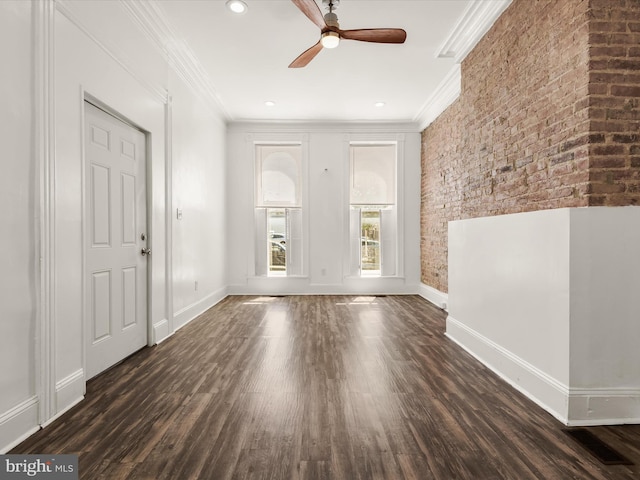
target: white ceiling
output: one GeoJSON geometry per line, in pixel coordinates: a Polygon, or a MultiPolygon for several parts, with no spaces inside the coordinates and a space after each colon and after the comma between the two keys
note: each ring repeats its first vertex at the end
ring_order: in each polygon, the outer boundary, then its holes
{"type": "MultiPolygon", "coordinates": [[[[163,40],[180,46],[203,76],[216,102],[229,121],[295,120],[300,121],[338,121],[421,122],[438,86],[456,69],[462,51],[481,36],[509,3],[505,0],[342,0],[336,12],[342,29],[375,28],[404,28],[407,32],[407,41],[401,45],[377,44],[345,40],[334,50],[324,50],[305,68],[291,69],[287,66],[301,53],[319,40],[319,29],[289,0],[245,0],[250,10],[244,15],[234,15],[225,6],[225,0],[157,0],[156,14],[161,16],[173,38],[163,40]],[[274,107],[264,106],[267,99],[276,102],[274,107]],[[385,107],[375,107],[374,102],[385,102],[385,107]]],[[[321,0],[316,0],[322,11],[326,12],[321,0]]]]}

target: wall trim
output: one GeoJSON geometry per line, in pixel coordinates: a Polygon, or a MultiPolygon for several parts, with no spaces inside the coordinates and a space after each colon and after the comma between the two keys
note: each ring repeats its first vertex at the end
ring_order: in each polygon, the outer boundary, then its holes
{"type": "Polygon", "coordinates": [[[589,389],[583,388],[571,388],[569,394],[569,418],[567,424],[573,426],[588,426],[607,425],[640,424],[640,389],[610,388],[589,389]]]}
{"type": "Polygon", "coordinates": [[[446,321],[446,336],[470,354],[513,387],[564,424],[569,425],[568,412],[569,387],[474,330],[449,315],[446,321]]]}
{"type": "Polygon", "coordinates": [[[181,79],[190,87],[197,97],[202,98],[215,115],[221,115],[226,120],[232,120],[219,96],[206,70],[186,42],[174,31],[166,14],[156,2],[132,2],[128,0],[121,0],[120,4],[139,29],[166,58],[170,66],[181,79]]]}
{"type": "Polygon", "coordinates": [[[36,395],[28,398],[7,411],[0,414],[0,454],[6,453],[34,433],[40,429],[38,421],[39,413],[39,401],[36,395]]]}
{"type": "Polygon", "coordinates": [[[36,252],[36,278],[38,279],[35,354],[36,393],[38,397],[38,418],[40,423],[55,414],[55,393],[54,386],[56,358],[55,352],[55,315],[56,309],[55,278],[56,270],[55,251],[56,226],[55,187],[56,170],[55,153],[55,86],[54,82],[55,44],[55,3],[51,0],[34,3],[34,31],[35,35],[34,50],[35,59],[34,66],[35,139],[36,145],[38,186],[35,200],[39,212],[35,229],[38,233],[36,252]]]}
{"type": "Polygon", "coordinates": [[[210,308],[214,306],[228,296],[228,287],[225,286],[213,292],[201,299],[183,308],[174,314],[174,332],[180,329],[210,308]]]}
{"type": "Polygon", "coordinates": [[[158,344],[165,340],[174,333],[170,328],[169,324],[168,319],[165,318],[153,324],[152,328],[153,332],[153,336],[152,340],[153,344],[158,344]]]}
{"type": "Polygon", "coordinates": [[[57,382],[55,387],[56,393],[56,416],[43,423],[43,425],[49,424],[53,419],[57,418],[64,412],[84,399],[85,387],[85,379],[84,370],[81,368],[57,382]]]}
{"type": "Polygon", "coordinates": [[[254,121],[237,120],[227,123],[227,133],[234,133],[267,134],[278,133],[288,134],[297,133],[342,133],[346,135],[353,134],[373,134],[386,135],[387,141],[390,134],[421,133],[419,122],[401,122],[395,123],[374,121],[370,122],[355,121],[351,122],[343,122],[325,121],[309,122],[292,120],[254,121]]]}
{"type": "Polygon", "coordinates": [[[415,295],[417,287],[406,283],[406,279],[402,277],[381,277],[373,278],[344,276],[343,283],[335,284],[326,284],[310,283],[308,277],[268,277],[256,276],[247,278],[247,283],[230,285],[228,289],[228,295],[415,295]]]}
{"type": "MultiPolygon", "coordinates": [[[[39,427],[45,428],[57,420],[65,414],[82,401],[86,397],[82,396],[76,399],[75,401],[64,408],[57,413],[52,417],[45,422],[39,427]]],[[[82,385],[85,385],[84,381],[82,385]]]]}
{"type": "Polygon", "coordinates": [[[415,119],[419,123],[421,131],[425,129],[459,97],[461,92],[461,68],[460,64],[456,64],[440,83],[421,108],[415,119]]]}
{"type": "Polygon", "coordinates": [[[448,294],[440,291],[430,286],[420,282],[418,293],[421,297],[438,307],[448,312],[448,294]]]}
{"type": "Polygon", "coordinates": [[[440,58],[454,58],[457,63],[461,63],[467,55],[477,44],[511,3],[513,0],[473,0],[466,9],[443,44],[437,51],[436,56],[440,58]]]}
{"type": "Polygon", "coordinates": [[[108,55],[115,62],[141,85],[163,103],[166,101],[167,91],[162,85],[149,82],[136,72],[133,67],[125,63],[122,59],[127,57],[115,47],[102,42],[94,35],[88,29],[78,18],[74,13],[72,4],[65,0],[55,0],[55,4],[58,11],[87,36],[92,41],[108,55]]]}
{"type": "MultiPolygon", "coordinates": [[[[165,106],[165,213],[165,270],[166,274],[165,291],[165,311],[167,316],[168,328],[168,332],[173,332],[174,328],[173,285],[173,228],[174,224],[173,179],[173,109],[172,96],[168,94],[165,106]]],[[[151,342],[156,338],[155,335],[148,340],[151,342]]]]}

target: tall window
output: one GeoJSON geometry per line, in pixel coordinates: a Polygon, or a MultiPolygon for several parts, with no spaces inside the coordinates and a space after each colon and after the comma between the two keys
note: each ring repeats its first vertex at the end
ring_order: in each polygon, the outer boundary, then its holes
{"type": "Polygon", "coordinates": [[[350,144],[350,220],[351,266],[352,274],[364,276],[396,275],[396,233],[397,229],[396,188],[396,144],[350,144]]]}
{"type": "Polygon", "coordinates": [[[302,152],[301,145],[256,145],[255,205],[256,227],[256,275],[302,275],[302,189],[301,160],[302,152]]]}

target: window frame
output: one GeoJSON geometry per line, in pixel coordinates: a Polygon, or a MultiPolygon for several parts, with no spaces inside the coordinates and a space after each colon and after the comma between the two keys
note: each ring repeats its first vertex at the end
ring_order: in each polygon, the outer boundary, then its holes
{"type": "Polygon", "coordinates": [[[251,274],[255,277],[266,278],[282,278],[305,277],[308,270],[308,220],[306,212],[308,200],[307,160],[308,156],[308,141],[305,135],[294,140],[289,136],[285,137],[274,135],[267,139],[253,139],[251,135],[247,138],[253,153],[250,155],[253,165],[253,197],[251,206],[254,213],[253,244],[254,257],[250,269],[251,274]],[[262,193],[262,184],[258,184],[259,177],[262,173],[262,158],[259,158],[259,146],[279,147],[300,147],[300,157],[298,161],[299,194],[295,206],[290,204],[285,205],[277,202],[265,202],[259,197],[262,193]],[[288,249],[290,246],[292,237],[288,220],[291,209],[299,212],[300,231],[298,235],[298,251],[293,255],[297,260],[293,274],[289,265],[292,256],[286,253],[286,268],[284,272],[273,272],[269,270],[270,242],[266,215],[269,209],[285,209],[287,218],[285,225],[288,249]],[[259,210],[265,210],[264,225],[260,216],[259,210]],[[258,240],[258,236],[263,236],[264,250],[262,246],[263,242],[258,240]]]}
{"type": "Polygon", "coordinates": [[[402,194],[404,181],[404,134],[391,135],[379,134],[371,134],[369,135],[348,135],[345,139],[345,175],[344,190],[346,198],[345,207],[345,240],[344,244],[345,252],[344,270],[347,277],[364,278],[385,278],[404,277],[404,199],[402,194]],[[351,162],[351,146],[365,146],[388,145],[395,145],[395,204],[391,206],[384,204],[351,204],[351,183],[352,179],[351,162]],[[358,211],[358,233],[360,226],[360,212],[362,208],[369,209],[380,209],[382,223],[382,211],[393,211],[393,215],[386,222],[392,222],[392,233],[384,232],[389,226],[381,226],[380,246],[381,250],[381,268],[380,275],[363,274],[361,266],[361,254],[360,247],[356,248],[356,244],[360,244],[359,232],[356,241],[352,232],[356,229],[354,209],[358,211]],[[391,242],[391,253],[383,254],[384,242],[391,242]],[[385,262],[389,268],[385,269],[385,262]]]}

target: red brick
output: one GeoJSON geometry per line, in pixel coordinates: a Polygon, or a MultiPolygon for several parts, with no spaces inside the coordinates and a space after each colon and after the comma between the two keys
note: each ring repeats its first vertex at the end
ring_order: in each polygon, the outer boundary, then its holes
{"type": "Polygon", "coordinates": [[[601,168],[610,169],[621,168],[625,168],[626,164],[625,158],[621,157],[616,157],[605,156],[601,157],[590,157],[590,168],[594,168],[598,169],[601,168]]]}
{"type": "MultiPolygon", "coordinates": [[[[627,85],[611,85],[611,94],[615,96],[634,97],[640,97],[640,85],[633,86],[627,85]]],[[[640,60],[638,63],[638,68],[640,68],[640,60]]]]}
{"type": "Polygon", "coordinates": [[[607,195],[605,198],[605,206],[618,206],[639,205],[640,195],[634,193],[624,192],[625,193],[619,192],[621,193],[607,195]]]}
{"type": "Polygon", "coordinates": [[[590,23],[590,31],[595,33],[608,32],[625,32],[627,29],[627,24],[624,22],[595,21],[590,23]]]}
{"type": "Polygon", "coordinates": [[[640,205],[640,95],[640,2],[636,0],[515,0],[463,61],[461,95],[422,133],[421,260],[423,282],[442,291],[447,292],[447,222],[453,220],[554,208],[605,205],[640,205]]]}
{"type": "Polygon", "coordinates": [[[635,133],[633,134],[616,134],[612,135],[612,141],[615,143],[640,143],[640,134],[635,133]]]}
{"type": "Polygon", "coordinates": [[[595,194],[608,194],[621,193],[625,191],[625,187],[624,184],[614,183],[612,184],[608,183],[604,183],[590,182],[590,193],[595,194]]]}
{"type": "Polygon", "coordinates": [[[640,74],[621,73],[616,71],[612,71],[610,72],[606,71],[604,72],[591,72],[590,77],[590,84],[595,83],[616,84],[629,83],[631,84],[636,83],[640,83],[640,74]]]}

